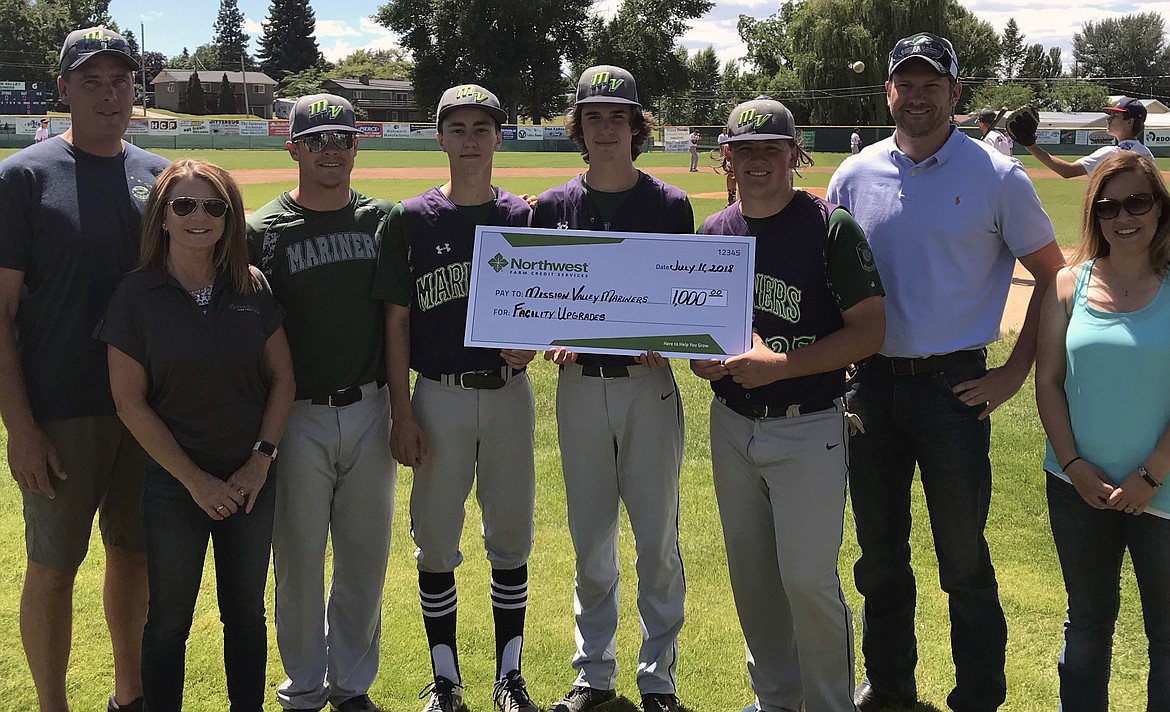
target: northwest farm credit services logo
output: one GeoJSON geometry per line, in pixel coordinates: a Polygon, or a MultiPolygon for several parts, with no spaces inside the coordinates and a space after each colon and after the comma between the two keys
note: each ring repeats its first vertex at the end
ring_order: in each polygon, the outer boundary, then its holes
{"type": "Polygon", "coordinates": [[[543,259],[529,260],[512,257],[510,260],[497,251],[497,254],[488,260],[488,263],[497,274],[508,268],[516,273],[539,275],[564,275],[587,276],[590,263],[584,262],[576,263],[552,261],[543,259]]]}

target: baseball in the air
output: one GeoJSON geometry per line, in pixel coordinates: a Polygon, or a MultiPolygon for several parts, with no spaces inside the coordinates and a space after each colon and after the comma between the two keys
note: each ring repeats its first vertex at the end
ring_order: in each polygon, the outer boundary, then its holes
{"type": "Polygon", "coordinates": [[[860,61],[854,61],[849,67],[856,73],[862,73],[865,68],[864,62],[860,61]]]}

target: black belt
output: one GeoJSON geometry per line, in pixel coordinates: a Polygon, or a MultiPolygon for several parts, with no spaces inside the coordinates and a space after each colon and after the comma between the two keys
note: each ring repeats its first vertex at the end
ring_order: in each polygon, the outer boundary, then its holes
{"type": "Polygon", "coordinates": [[[987,353],[986,348],[960,351],[920,358],[888,357],[877,353],[866,360],[866,364],[898,376],[935,376],[947,370],[985,361],[987,353]]]}
{"type": "Polygon", "coordinates": [[[525,369],[515,369],[504,366],[499,368],[480,370],[451,374],[429,374],[421,373],[420,375],[430,380],[437,381],[450,386],[456,386],[466,389],[478,389],[493,390],[502,388],[510,378],[525,372],[525,369]]]}
{"type": "Polygon", "coordinates": [[[715,397],[721,403],[738,414],[751,419],[781,418],[794,417],[808,415],[836,408],[836,405],[833,401],[817,403],[781,405],[764,405],[736,403],[722,397],[715,397]],[[798,409],[790,415],[790,411],[794,406],[798,409]]]}
{"type": "Polygon", "coordinates": [[[626,378],[630,375],[628,367],[623,365],[613,365],[589,364],[581,366],[582,371],[582,375],[590,377],[599,377],[605,379],[626,378]]]}
{"type": "Polygon", "coordinates": [[[332,407],[344,407],[360,401],[363,398],[361,386],[341,390],[327,396],[311,399],[312,405],[326,405],[332,407]]]}

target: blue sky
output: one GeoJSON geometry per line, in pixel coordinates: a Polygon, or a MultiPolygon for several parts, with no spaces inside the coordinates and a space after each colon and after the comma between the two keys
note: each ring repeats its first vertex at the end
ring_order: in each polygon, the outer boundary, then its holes
{"type": "MultiPolygon", "coordinates": [[[[1028,42],[1061,47],[1065,63],[1072,64],[1071,37],[1085,22],[1135,12],[1159,12],[1170,23],[1170,1],[1129,4],[1103,1],[1051,0],[966,0],[963,5],[1001,32],[1008,19],[1014,17],[1028,42]]],[[[145,23],[145,49],[163,52],[169,56],[211,41],[219,0],[199,0],[193,3],[145,3],[135,0],[111,0],[109,9],[112,16],[121,26],[132,28],[138,33],[140,23],[145,23]]],[[[357,49],[394,47],[396,43],[395,36],[370,19],[381,3],[377,0],[314,0],[312,4],[316,13],[318,43],[327,58],[336,60],[357,49]]],[[[681,42],[690,49],[699,49],[712,45],[723,61],[740,58],[745,52],[734,27],[740,13],[764,19],[779,7],[779,0],[721,0],[705,17],[695,20],[681,42]]],[[[268,10],[269,0],[239,0],[239,6],[246,18],[246,29],[253,37],[251,48],[254,53],[268,10]]],[[[620,0],[599,0],[593,10],[608,16],[616,10],[620,0]]]]}

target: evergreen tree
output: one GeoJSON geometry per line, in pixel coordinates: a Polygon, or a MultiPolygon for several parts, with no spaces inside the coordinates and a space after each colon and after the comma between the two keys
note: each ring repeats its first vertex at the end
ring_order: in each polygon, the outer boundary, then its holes
{"type": "Polygon", "coordinates": [[[1014,18],[1010,18],[1005,28],[1001,41],[1001,56],[1000,67],[1002,76],[1009,81],[1021,75],[1021,70],[1027,58],[1028,49],[1024,42],[1024,35],[1020,33],[1018,25],[1014,18]]]}
{"type": "Polygon", "coordinates": [[[264,33],[260,41],[259,57],[262,61],[261,65],[265,72],[279,81],[287,74],[299,72],[316,64],[320,54],[314,33],[315,27],[315,15],[307,0],[271,0],[268,19],[264,24],[264,33]]]}
{"type": "Polygon", "coordinates": [[[188,80],[186,96],[187,113],[195,115],[202,115],[206,113],[206,97],[197,71],[192,73],[188,80]]]}
{"type": "Polygon", "coordinates": [[[218,15],[214,25],[215,33],[213,41],[217,49],[220,68],[229,67],[239,67],[242,59],[245,67],[249,66],[247,55],[247,48],[250,36],[243,31],[244,14],[238,8],[237,0],[221,0],[218,15]]]}
{"type": "Polygon", "coordinates": [[[217,112],[223,114],[229,114],[238,113],[236,105],[236,95],[233,86],[229,81],[226,73],[223,73],[219,87],[217,105],[217,112]]]}

